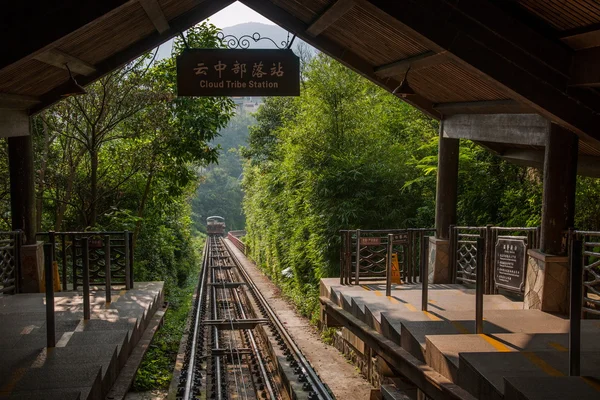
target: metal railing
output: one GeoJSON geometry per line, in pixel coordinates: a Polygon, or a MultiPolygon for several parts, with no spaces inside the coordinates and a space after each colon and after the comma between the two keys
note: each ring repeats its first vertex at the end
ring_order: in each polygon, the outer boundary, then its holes
{"type": "Polygon", "coordinates": [[[580,263],[581,271],[581,281],[582,311],[584,316],[591,315],[600,315],[600,231],[569,231],[569,252],[571,257],[578,256],[577,262],[580,263]],[[581,241],[581,250],[572,246],[573,241],[581,241]],[[581,254],[573,254],[574,251],[581,254]]]}
{"type": "Polygon", "coordinates": [[[400,279],[406,283],[416,283],[421,281],[421,266],[423,255],[422,249],[429,235],[433,235],[436,230],[428,228],[408,229],[362,230],[340,230],[340,284],[360,284],[360,281],[390,280],[392,253],[397,256],[400,279]]]}
{"type": "Polygon", "coordinates": [[[238,238],[244,235],[245,235],[245,231],[229,231],[227,237],[237,249],[238,248],[245,256],[246,254],[246,247],[245,243],[238,238]]]}
{"type": "Polygon", "coordinates": [[[45,242],[52,245],[52,259],[59,263],[61,280],[63,290],[76,290],[84,285],[85,279],[83,275],[84,257],[84,248],[88,251],[89,258],[89,283],[93,285],[106,285],[107,281],[114,285],[124,285],[126,289],[131,289],[134,283],[133,264],[134,264],[132,232],[122,231],[54,232],[38,232],[37,237],[43,238],[45,242]],[[84,247],[83,242],[87,237],[88,245],[84,247]],[[67,287],[69,283],[73,284],[71,288],[67,287]]]}
{"type": "Polygon", "coordinates": [[[0,294],[15,294],[19,292],[20,274],[22,237],[23,235],[21,231],[13,231],[11,232],[0,232],[0,294]]]}
{"type": "MultiPolygon", "coordinates": [[[[521,240],[525,245],[525,257],[527,249],[539,248],[539,227],[498,227],[489,225],[484,227],[460,226],[450,226],[450,265],[454,283],[476,284],[477,259],[478,255],[477,244],[477,239],[481,237],[484,241],[484,286],[486,294],[496,293],[498,288],[520,292],[524,291],[524,280],[518,289],[503,285],[495,280],[495,274],[497,261],[495,257],[495,247],[500,239],[510,239],[521,240]]],[[[522,270],[522,278],[526,277],[526,270],[522,270]]]]}

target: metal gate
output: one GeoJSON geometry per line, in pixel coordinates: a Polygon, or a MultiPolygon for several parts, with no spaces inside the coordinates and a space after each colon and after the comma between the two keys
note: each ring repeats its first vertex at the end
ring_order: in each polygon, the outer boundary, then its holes
{"type": "Polygon", "coordinates": [[[0,294],[15,294],[19,292],[20,266],[21,254],[22,232],[18,231],[14,231],[12,232],[0,232],[0,294]]]}
{"type": "Polygon", "coordinates": [[[392,250],[398,257],[398,264],[402,281],[406,283],[415,283],[420,282],[421,247],[428,238],[429,234],[433,234],[436,230],[428,228],[412,229],[366,230],[344,230],[340,231],[341,248],[340,253],[340,284],[356,284],[364,281],[385,280],[387,271],[386,259],[387,255],[388,234],[394,235],[392,250]]]}
{"type": "MultiPolygon", "coordinates": [[[[477,249],[476,243],[478,238],[483,238],[485,243],[485,256],[484,254],[485,265],[484,269],[485,273],[485,294],[497,293],[497,286],[494,280],[496,260],[495,259],[495,246],[499,238],[510,238],[522,240],[525,244],[527,250],[535,248],[539,248],[539,227],[500,227],[490,226],[480,227],[458,226],[450,226],[450,265],[454,283],[475,284],[476,280],[476,271],[477,249]]],[[[526,271],[522,272],[526,277],[526,271]]]]}
{"type": "Polygon", "coordinates": [[[570,239],[574,236],[578,239],[582,240],[582,254],[583,286],[583,297],[582,302],[584,314],[600,315],[600,232],[588,231],[574,231],[570,239]]]}

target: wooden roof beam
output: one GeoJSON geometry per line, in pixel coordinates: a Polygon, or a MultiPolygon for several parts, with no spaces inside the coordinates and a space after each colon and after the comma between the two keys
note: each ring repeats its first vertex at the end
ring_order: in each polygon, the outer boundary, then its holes
{"type": "Polygon", "coordinates": [[[491,84],[508,97],[528,106],[547,118],[585,137],[600,141],[600,114],[589,104],[566,91],[573,53],[557,40],[545,38],[519,21],[504,13],[490,2],[485,0],[466,0],[458,2],[450,2],[443,0],[407,0],[399,2],[391,2],[384,0],[368,0],[370,7],[360,6],[374,13],[433,51],[447,51],[450,58],[468,72],[491,84]]]}
{"type": "Polygon", "coordinates": [[[92,74],[97,71],[94,66],[82,60],[57,49],[50,49],[46,51],[38,54],[33,57],[33,58],[41,62],[66,70],[66,65],[68,64],[69,69],[74,73],[87,76],[92,74]]]}
{"type": "Polygon", "coordinates": [[[533,109],[517,102],[517,101],[510,99],[504,99],[502,100],[480,101],[459,102],[439,103],[434,104],[433,108],[444,115],[467,114],[514,114],[531,113],[533,109]]]}
{"type": "MultiPolygon", "coordinates": [[[[306,32],[309,26],[282,8],[274,7],[272,3],[261,0],[238,0],[242,3],[256,11],[285,29],[295,33],[300,38],[359,74],[364,77],[370,80],[379,86],[391,92],[401,83],[397,80],[392,78],[383,78],[376,75],[371,64],[350,50],[322,36],[315,37],[306,32]]],[[[431,101],[419,95],[416,95],[402,100],[414,106],[433,118],[440,119],[440,114],[433,109],[433,105],[431,101]]]]}
{"type": "Polygon", "coordinates": [[[169,30],[169,24],[157,0],[140,0],[140,3],[149,18],[152,22],[156,29],[159,33],[163,33],[169,30]]]}
{"type": "MultiPolygon", "coordinates": [[[[170,29],[162,33],[155,32],[106,59],[96,65],[96,72],[90,75],[78,77],[77,81],[80,85],[84,86],[96,80],[131,61],[150,49],[154,48],[187,29],[233,3],[236,0],[204,0],[186,13],[170,21],[170,29]]],[[[40,97],[40,103],[28,109],[30,114],[35,114],[62,99],[67,83],[57,87],[40,97]]]]}
{"type": "Polygon", "coordinates": [[[40,102],[38,98],[34,97],[5,93],[0,93],[0,109],[24,110],[31,107],[40,102]]]}
{"type": "Polygon", "coordinates": [[[561,32],[560,39],[565,43],[574,49],[578,50],[600,46],[600,24],[593,24],[583,27],[571,29],[561,32]]]}
{"type": "Polygon", "coordinates": [[[26,2],[14,2],[5,6],[3,14],[12,17],[7,19],[8,23],[0,28],[0,37],[6,38],[2,43],[2,57],[0,61],[0,71],[9,66],[23,59],[28,59],[48,49],[60,47],[61,41],[70,34],[88,25],[98,23],[117,12],[132,0],[66,0],[59,1],[36,2],[35,13],[30,10],[31,5],[26,2]]]}
{"type": "Polygon", "coordinates": [[[387,64],[379,66],[374,68],[375,73],[379,76],[384,77],[389,77],[401,75],[410,67],[412,71],[418,70],[442,63],[448,60],[446,52],[436,53],[432,51],[428,51],[423,53],[387,64]]]}
{"type": "Polygon", "coordinates": [[[356,0],[336,0],[333,4],[310,25],[306,30],[310,36],[317,36],[338,20],[352,8],[356,2],[356,0]]]}
{"type": "Polygon", "coordinates": [[[600,87],[600,47],[596,47],[577,51],[575,54],[573,61],[572,74],[569,83],[570,86],[592,87],[600,87]]]}

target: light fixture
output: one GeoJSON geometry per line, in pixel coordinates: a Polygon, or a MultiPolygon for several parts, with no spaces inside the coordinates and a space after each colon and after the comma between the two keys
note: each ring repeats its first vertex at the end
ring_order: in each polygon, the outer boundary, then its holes
{"type": "Polygon", "coordinates": [[[67,97],[79,95],[87,94],[87,91],[80,85],[77,82],[73,76],[69,67],[65,62],[65,66],[69,74],[69,79],[65,85],[63,94],[60,96],[67,97]]]}
{"type": "Polygon", "coordinates": [[[401,83],[392,93],[402,98],[405,98],[416,95],[416,93],[410,86],[407,79],[407,76],[410,69],[410,65],[405,74],[405,76],[401,83]]]}

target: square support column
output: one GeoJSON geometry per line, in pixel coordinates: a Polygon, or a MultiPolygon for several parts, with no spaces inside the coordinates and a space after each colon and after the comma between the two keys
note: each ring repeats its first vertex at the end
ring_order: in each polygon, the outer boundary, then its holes
{"type": "Polygon", "coordinates": [[[435,218],[436,238],[430,238],[429,247],[429,265],[430,283],[450,283],[452,278],[450,269],[449,238],[449,226],[456,223],[459,151],[459,139],[443,137],[444,124],[442,120],[440,127],[438,154],[438,162],[436,192],[436,209],[435,218]]]}
{"type": "Polygon", "coordinates": [[[540,250],[529,250],[529,256],[525,291],[524,308],[540,309],[549,312],[567,313],[569,308],[569,273],[567,251],[564,232],[574,225],[575,198],[578,152],[578,138],[574,133],[555,124],[551,124],[545,148],[542,214],[540,250]]]}
{"type": "Polygon", "coordinates": [[[40,246],[36,243],[35,230],[35,193],[34,182],[35,174],[33,162],[33,142],[30,133],[30,120],[26,112],[21,110],[8,110],[2,109],[0,113],[0,137],[7,137],[10,181],[11,217],[12,230],[23,230],[24,238],[20,269],[22,278],[21,287],[23,291],[39,291],[39,279],[38,272],[43,264],[43,253],[40,246]]]}
{"type": "Polygon", "coordinates": [[[452,275],[450,269],[450,254],[449,250],[450,248],[448,239],[439,239],[435,237],[429,237],[429,252],[428,256],[429,268],[429,283],[451,283],[452,279],[452,275]]]}

